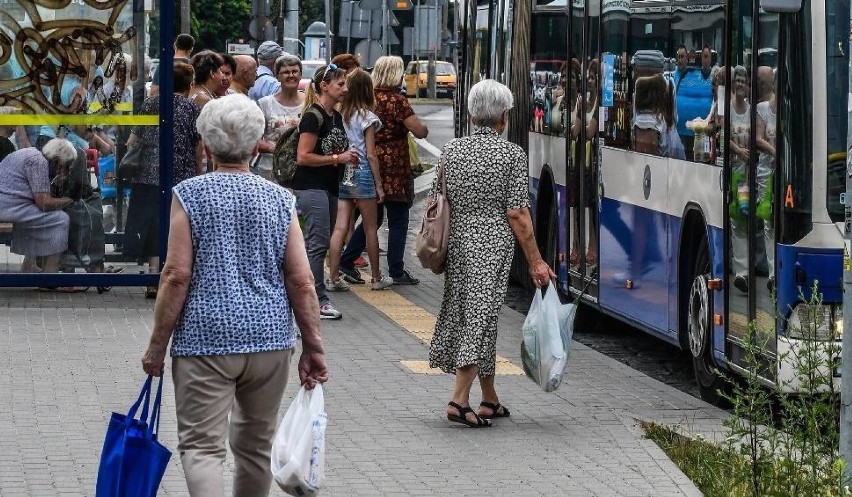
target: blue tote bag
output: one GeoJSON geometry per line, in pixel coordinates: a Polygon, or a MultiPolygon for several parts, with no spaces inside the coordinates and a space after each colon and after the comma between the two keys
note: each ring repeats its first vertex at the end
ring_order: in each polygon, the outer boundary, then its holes
{"type": "Polygon", "coordinates": [[[159,382],[151,412],[150,423],[148,418],[153,376],[148,377],[137,400],[126,415],[113,412],[108,427],[100,460],[96,491],[96,497],[155,497],[172,453],[158,441],[158,433],[163,377],[159,382]],[[143,406],[140,417],[135,419],[139,406],[143,406]]]}

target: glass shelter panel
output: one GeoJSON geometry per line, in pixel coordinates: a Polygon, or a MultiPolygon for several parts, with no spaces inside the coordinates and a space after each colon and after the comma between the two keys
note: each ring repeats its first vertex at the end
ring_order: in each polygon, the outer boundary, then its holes
{"type": "Polygon", "coordinates": [[[151,57],[148,46],[151,10],[141,10],[147,2],[78,0],[59,2],[43,0],[3,0],[0,15],[0,188],[0,286],[13,274],[147,272],[150,261],[152,272],[158,272],[160,202],[159,113],[156,99],[145,101],[151,57]],[[139,166],[134,172],[118,167],[127,153],[127,141],[135,141],[144,147],[139,166]]]}

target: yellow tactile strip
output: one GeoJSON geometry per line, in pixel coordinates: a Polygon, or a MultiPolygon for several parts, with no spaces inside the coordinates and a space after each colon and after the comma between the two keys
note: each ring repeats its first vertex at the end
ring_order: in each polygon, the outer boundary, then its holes
{"type": "MultiPolygon", "coordinates": [[[[436,317],[426,310],[418,306],[391,289],[380,291],[372,291],[368,285],[350,285],[351,291],[368,304],[372,306],[384,315],[427,345],[431,343],[432,336],[436,321],[436,317]]],[[[498,355],[496,361],[496,375],[524,375],[523,370],[505,358],[498,355]]],[[[428,361],[412,360],[402,360],[401,364],[413,372],[420,374],[441,374],[440,370],[429,367],[428,361]]],[[[364,275],[366,278],[369,282],[369,275],[364,275]]]]}

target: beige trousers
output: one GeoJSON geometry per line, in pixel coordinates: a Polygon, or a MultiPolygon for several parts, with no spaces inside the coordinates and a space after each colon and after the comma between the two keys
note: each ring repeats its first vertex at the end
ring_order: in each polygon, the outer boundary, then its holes
{"type": "Polygon", "coordinates": [[[288,378],[292,349],[278,351],[220,356],[173,357],[172,368],[178,429],[178,447],[190,495],[194,497],[218,497],[224,495],[223,470],[226,453],[225,441],[228,437],[235,462],[233,489],[233,496],[244,497],[268,496],[271,487],[270,453],[277,420],[277,414],[288,378]]]}

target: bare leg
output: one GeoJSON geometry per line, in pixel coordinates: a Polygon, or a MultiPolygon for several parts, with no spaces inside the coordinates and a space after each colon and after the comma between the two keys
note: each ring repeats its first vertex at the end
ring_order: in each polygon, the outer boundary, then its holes
{"type": "Polygon", "coordinates": [[[368,255],[373,283],[382,279],[381,270],[379,260],[377,228],[377,202],[373,199],[360,199],[356,202],[361,213],[363,226],[366,240],[366,247],[368,251],[368,255]]]}
{"type": "MultiPolygon", "coordinates": [[[[495,405],[499,405],[499,399],[495,389],[495,375],[489,376],[479,376],[479,381],[482,394],[482,402],[486,402],[495,405]]],[[[496,414],[493,409],[481,405],[477,413],[481,416],[493,416],[496,414]]],[[[497,411],[504,414],[505,408],[501,409],[497,411]]]]}
{"type": "Polygon", "coordinates": [[[37,273],[42,271],[37,264],[37,258],[34,256],[25,256],[23,260],[21,265],[20,272],[25,273],[37,273]]]}
{"type": "Polygon", "coordinates": [[[330,240],[328,252],[329,277],[332,282],[338,281],[339,277],[339,266],[343,244],[349,230],[349,224],[354,202],[350,200],[344,200],[338,200],[338,211],[332,235],[330,240]]]}
{"type": "Polygon", "coordinates": [[[56,254],[45,257],[43,272],[59,272],[59,264],[62,253],[56,254]]]}
{"type": "MultiPolygon", "coordinates": [[[[452,401],[464,408],[470,406],[469,400],[472,384],[478,373],[478,366],[474,364],[456,369],[456,374],[452,401]]],[[[459,415],[455,408],[447,405],[447,414],[459,415]]],[[[475,423],[476,419],[473,413],[467,413],[466,419],[475,423]]]]}

